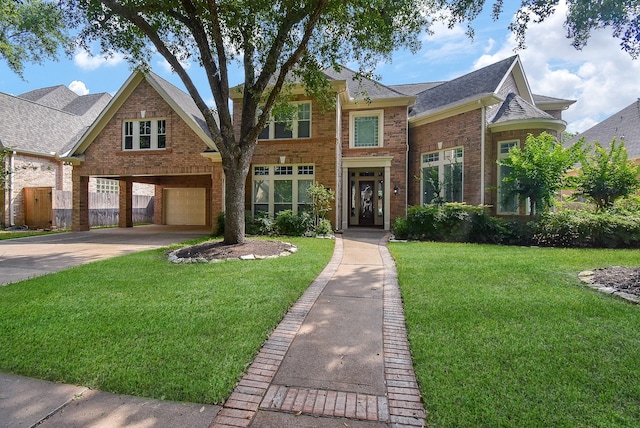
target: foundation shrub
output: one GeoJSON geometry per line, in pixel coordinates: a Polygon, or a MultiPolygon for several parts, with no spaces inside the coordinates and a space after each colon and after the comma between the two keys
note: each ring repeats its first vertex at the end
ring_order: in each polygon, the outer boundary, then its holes
{"type": "Polygon", "coordinates": [[[533,238],[534,243],[543,246],[566,247],[619,248],[640,248],[640,214],[621,214],[613,210],[606,210],[595,213],[586,211],[567,210],[555,213],[546,213],[539,218],[533,238]]]}
{"type": "Polygon", "coordinates": [[[303,211],[294,212],[291,210],[285,210],[277,213],[275,220],[275,232],[280,235],[297,236],[314,235],[314,220],[312,215],[308,212],[303,210],[303,211]]]}
{"type": "MultiPolygon", "coordinates": [[[[406,237],[410,239],[455,242],[499,242],[500,229],[498,220],[490,220],[483,206],[472,206],[461,203],[443,203],[409,207],[406,222],[406,237]],[[490,234],[497,234],[491,237],[490,234]]],[[[396,222],[400,234],[404,234],[405,226],[401,220],[396,222]]]]}

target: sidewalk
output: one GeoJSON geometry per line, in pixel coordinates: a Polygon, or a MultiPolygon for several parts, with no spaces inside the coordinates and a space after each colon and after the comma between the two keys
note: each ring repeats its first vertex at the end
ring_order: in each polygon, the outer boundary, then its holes
{"type": "Polygon", "coordinates": [[[361,428],[394,427],[424,427],[425,414],[413,370],[407,340],[402,306],[394,263],[386,247],[386,233],[378,230],[349,230],[337,236],[334,253],[330,262],[273,332],[223,407],[199,404],[177,403],[111,394],[82,387],[58,384],[0,373],[0,427],[145,427],[166,428],[179,426],[188,427],[342,427],[361,428]]]}
{"type": "Polygon", "coordinates": [[[402,306],[394,263],[386,247],[387,237],[384,232],[375,230],[347,230],[343,236],[338,235],[332,260],[274,331],[214,421],[212,427],[396,427],[422,427],[425,423],[425,412],[415,378],[407,340],[402,306]]]}

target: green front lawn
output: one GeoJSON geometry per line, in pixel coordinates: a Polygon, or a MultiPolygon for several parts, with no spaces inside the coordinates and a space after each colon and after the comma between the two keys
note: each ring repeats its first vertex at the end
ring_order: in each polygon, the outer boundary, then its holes
{"type": "Polygon", "coordinates": [[[427,411],[429,427],[640,427],[640,307],[586,288],[576,278],[579,271],[608,266],[640,266],[640,250],[590,250],[512,247],[433,243],[391,243],[390,248],[397,264],[415,368],[427,411]]]}
{"type": "Polygon", "coordinates": [[[274,259],[250,261],[230,261],[212,264],[174,264],[166,260],[166,250],[153,250],[97,262],[0,288],[0,371],[74,384],[80,384],[105,391],[171,400],[207,403],[221,403],[227,398],[238,380],[274,327],[325,266],[332,255],[333,240],[286,238],[299,247],[293,256],[274,259]]]}

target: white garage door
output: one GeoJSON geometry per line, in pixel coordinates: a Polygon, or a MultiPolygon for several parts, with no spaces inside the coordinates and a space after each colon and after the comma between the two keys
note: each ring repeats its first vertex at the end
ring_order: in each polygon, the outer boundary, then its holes
{"type": "Polygon", "coordinates": [[[163,193],[164,223],[168,225],[206,225],[206,188],[165,188],[163,193]]]}

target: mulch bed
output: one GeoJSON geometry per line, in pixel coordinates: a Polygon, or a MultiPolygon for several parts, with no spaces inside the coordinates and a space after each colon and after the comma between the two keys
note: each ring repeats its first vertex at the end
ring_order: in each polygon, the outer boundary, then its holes
{"type": "Polygon", "coordinates": [[[608,268],[593,269],[593,275],[594,283],[613,288],[619,291],[635,295],[640,297],[640,267],[610,267],[608,268]]]}
{"type": "Polygon", "coordinates": [[[244,244],[225,245],[222,241],[209,242],[185,248],[174,253],[177,258],[184,259],[203,259],[207,260],[222,259],[230,259],[253,255],[257,258],[261,258],[274,257],[278,256],[294,247],[292,244],[279,241],[261,240],[247,240],[244,244]]]}

